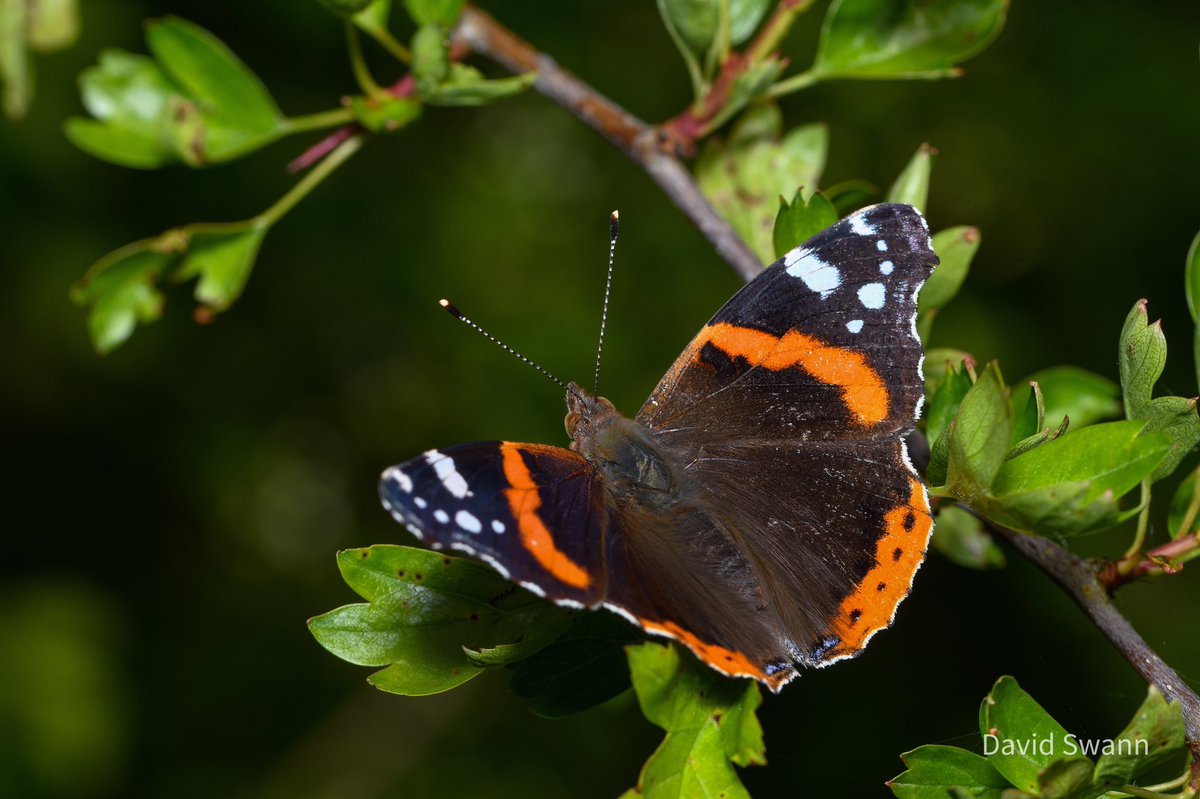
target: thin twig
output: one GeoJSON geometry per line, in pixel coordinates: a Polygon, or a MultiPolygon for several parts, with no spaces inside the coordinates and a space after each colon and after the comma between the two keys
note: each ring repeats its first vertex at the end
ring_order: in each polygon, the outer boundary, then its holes
{"type": "Polygon", "coordinates": [[[1113,604],[1106,586],[1101,581],[1096,564],[1075,555],[1047,539],[1026,535],[994,525],[988,525],[998,534],[1005,538],[1026,558],[1047,574],[1063,589],[1133,667],[1144,680],[1157,687],[1168,701],[1179,701],[1192,758],[1191,788],[1200,791],[1200,698],[1182,678],[1154,652],[1113,604]]]}
{"type": "Polygon", "coordinates": [[[479,9],[468,5],[461,16],[453,35],[453,40],[517,73],[536,72],[535,90],[566,109],[609,141],[645,170],[713,245],[718,253],[744,279],[749,280],[761,271],[762,264],[730,226],[710,205],[683,164],[660,147],[659,131],[624,110],[557,64],[552,58],[539,52],[479,9]]]}

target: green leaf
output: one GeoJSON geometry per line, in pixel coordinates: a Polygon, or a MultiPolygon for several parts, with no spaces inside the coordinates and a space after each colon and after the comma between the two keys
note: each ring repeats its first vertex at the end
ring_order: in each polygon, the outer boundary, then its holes
{"type": "Polygon", "coordinates": [[[782,258],[785,254],[838,221],[838,215],[832,204],[819,192],[812,193],[806,204],[801,191],[796,193],[790,205],[784,198],[780,197],[780,207],[774,223],[773,235],[776,258],[782,258]]]}
{"type": "Polygon", "coordinates": [[[1186,746],[1186,732],[1178,701],[1168,704],[1155,686],[1150,686],[1147,697],[1131,721],[1117,738],[1113,739],[1112,752],[1106,752],[1099,757],[1095,766],[1094,779],[1098,785],[1111,787],[1133,783],[1135,779],[1156,767],[1180,755],[1186,746]]]}
{"type": "Polygon", "coordinates": [[[1185,273],[1185,292],[1189,309],[1194,322],[1200,322],[1200,232],[1192,241],[1186,258],[1185,273]]]}
{"type": "Polygon", "coordinates": [[[828,197],[835,207],[839,219],[856,210],[876,202],[876,198],[880,196],[880,189],[870,182],[860,179],[851,179],[823,189],[823,193],[828,197]]]}
{"type": "Polygon", "coordinates": [[[727,0],[729,6],[730,28],[730,44],[736,46],[749,39],[758,27],[766,11],[771,4],[770,0],[727,0]]]}
{"type": "Polygon", "coordinates": [[[356,119],[367,129],[375,133],[385,133],[396,132],[420,117],[422,109],[421,102],[411,97],[373,97],[355,96],[350,99],[350,107],[356,119]]]}
{"type": "Polygon", "coordinates": [[[523,591],[513,592],[509,583],[492,570],[469,561],[411,547],[377,546],[340,552],[337,563],[347,584],[369,603],[345,606],[309,620],[309,629],[321,645],[340,658],[359,665],[388,667],[370,676],[372,684],[384,691],[408,695],[425,695],[448,690],[482,673],[463,648],[479,651],[501,644],[519,642],[536,625],[550,621],[565,612],[523,591]]]}
{"type": "Polygon", "coordinates": [[[69,140],[79,148],[100,159],[132,168],[155,168],[180,160],[180,154],[164,140],[162,132],[171,126],[168,111],[173,102],[183,101],[182,95],[152,59],[118,50],[101,51],[98,65],[84,70],[80,76],[80,89],[84,105],[95,120],[75,118],[66,121],[65,132],[69,140]]]}
{"type": "Polygon", "coordinates": [[[1087,757],[1077,757],[1068,759],[1056,760],[1038,774],[1038,799],[1094,799],[1105,793],[1105,789],[1095,787],[1091,780],[1093,765],[1087,757]]]}
{"type": "Polygon", "coordinates": [[[1143,300],[1137,303],[1127,318],[1121,334],[1119,362],[1126,414],[1129,419],[1143,419],[1147,421],[1146,432],[1164,432],[1171,440],[1171,451],[1149,478],[1154,482],[1170,475],[1178,465],[1200,442],[1200,419],[1195,398],[1170,397],[1152,398],[1153,389],[1165,366],[1168,347],[1159,321],[1148,323],[1147,302],[1143,300]]]}
{"type": "Polygon", "coordinates": [[[456,23],[465,4],[465,0],[404,0],[404,6],[411,17],[418,26],[437,25],[448,29],[456,23]]]}
{"type": "Polygon", "coordinates": [[[709,140],[695,167],[695,174],[701,190],[713,205],[765,264],[775,260],[773,231],[780,197],[792,197],[802,188],[805,199],[816,191],[828,148],[828,129],[822,124],[803,125],[782,135],[782,117],[776,104],[753,105],[736,123],[727,141],[714,137],[709,140]]]}
{"type": "Polygon", "coordinates": [[[667,737],[643,767],[637,788],[627,794],[653,799],[695,796],[749,799],[732,766],[765,763],[762,731],[754,713],[762,700],[755,682],[725,678],[673,645],[647,643],[627,648],[631,677],[643,714],[651,722],[667,731],[667,737]]]}
{"type": "Polygon", "coordinates": [[[282,115],[262,83],[228,48],[209,32],[183,19],[170,17],[147,24],[147,45],[167,74],[199,108],[204,120],[204,151],[201,161],[226,159],[261,146],[277,137],[283,124],[282,115]]]}
{"type": "MultiPolygon", "coordinates": [[[[973,385],[970,373],[960,358],[954,360],[944,359],[940,361],[946,365],[944,376],[930,396],[926,417],[926,434],[929,441],[936,442],[953,419],[957,416],[960,404],[973,385]]],[[[932,350],[927,364],[933,356],[932,350]]]]}
{"type": "Polygon", "coordinates": [[[1044,424],[1044,404],[1039,385],[1035,382],[1031,382],[1025,396],[1024,401],[1018,404],[1016,398],[1019,394],[1019,384],[1010,391],[1010,395],[1014,395],[1014,425],[1008,458],[1014,457],[1010,449],[1024,440],[1042,431],[1044,424]]]}
{"type": "Polygon", "coordinates": [[[982,570],[1001,568],[1005,567],[1005,559],[1002,551],[977,517],[964,509],[952,505],[942,508],[938,513],[932,540],[933,548],[960,567],[982,570]]]}
{"type": "Polygon", "coordinates": [[[223,311],[240,296],[255,260],[268,227],[254,221],[223,224],[199,224],[180,229],[187,237],[182,261],[174,276],[179,282],[198,277],[194,294],[197,301],[212,311],[223,311]]]}
{"type": "Polygon", "coordinates": [[[705,130],[710,131],[719,127],[738,113],[750,103],[765,94],[778,79],[787,64],[785,60],[775,56],[771,56],[754,63],[736,75],[730,88],[726,103],[714,117],[706,123],[705,130]]]}
{"type": "Polygon", "coordinates": [[[1187,526],[1188,530],[1183,528],[1189,514],[1191,505],[1195,496],[1195,491],[1200,475],[1200,466],[1179,484],[1171,501],[1168,519],[1168,530],[1171,537],[1176,538],[1196,531],[1197,527],[1195,515],[1187,526]]]}
{"type": "MultiPolygon", "coordinates": [[[[931,394],[933,388],[941,382],[951,367],[955,367],[967,361],[975,362],[970,353],[952,348],[943,348],[935,347],[926,349],[923,367],[926,395],[931,394]]],[[[973,365],[971,370],[973,375],[973,365]]]]}
{"type": "Polygon", "coordinates": [[[1004,790],[1011,787],[1009,782],[983,757],[956,747],[927,745],[900,755],[907,769],[886,784],[898,799],[946,799],[948,790],[957,787],[970,796],[980,799],[1000,799],[1004,790]]]}
{"type": "Polygon", "coordinates": [[[430,105],[451,106],[478,106],[521,93],[536,81],[537,73],[531,72],[507,78],[495,79],[486,79],[476,68],[458,63],[450,63],[444,81],[421,92],[421,98],[430,105]]]}
{"type": "Polygon", "coordinates": [[[674,30],[678,36],[691,52],[696,55],[701,55],[709,48],[715,36],[719,22],[720,0],[658,0],[659,11],[668,29],[674,30]]]}
{"type": "Polygon", "coordinates": [[[437,24],[425,24],[415,32],[411,42],[412,58],[411,67],[418,91],[422,95],[435,91],[437,86],[446,78],[449,70],[449,52],[446,32],[437,24]]]}
{"type": "Polygon", "coordinates": [[[1046,443],[1006,462],[992,485],[993,501],[982,505],[988,517],[1020,531],[1045,535],[1069,535],[1092,531],[1115,522],[1116,500],[1136,486],[1153,471],[1170,449],[1170,442],[1163,433],[1144,433],[1145,424],[1139,421],[1125,421],[1096,425],[1078,430],[1046,443]]]}
{"type": "Polygon", "coordinates": [[[28,11],[26,0],[0,0],[0,84],[3,88],[3,103],[6,115],[11,120],[20,120],[25,116],[32,99],[33,90],[32,61],[28,51],[27,41],[28,11]]]}
{"type": "Polygon", "coordinates": [[[926,207],[933,159],[937,152],[926,143],[921,145],[897,178],[887,195],[887,202],[912,205],[920,212],[926,207]]]}
{"type": "Polygon", "coordinates": [[[1059,426],[1064,418],[1068,418],[1077,429],[1119,415],[1121,410],[1119,395],[1120,389],[1114,382],[1094,373],[1072,366],[1059,366],[1042,370],[1027,377],[1022,383],[1037,382],[1043,397],[1045,423],[1053,427],[1059,426]]]}
{"type": "Polygon", "coordinates": [[[958,76],[962,72],[955,66],[984,50],[1002,29],[1007,8],[1007,0],[933,0],[897,3],[892,0],[835,0],[827,13],[813,70],[823,77],[856,78],[933,78],[958,76]]]}
{"type": "Polygon", "coordinates": [[[1036,795],[1040,789],[1039,773],[1053,762],[1066,756],[1067,731],[1057,722],[1008,675],[999,679],[981,705],[979,716],[980,731],[985,743],[984,751],[988,761],[999,773],[1020,790],[1036,795]]]}
{"type": "Polygon", "coordinates": [[[555,630],[555,639],[535,654],[511,664],[512,674],[510,685],[515,694],[527,700],[533,712],[542,716],[556,718],[580,712],[615,697],[630,687],[630,675],[624,647],[645,637],[640,630],[615,614],[604,611],[576,613],[565,631],[555,630]]]}
{"type": "Polygon", "coordinates": [[[162,250],[159,239],[151,239],[129,245],[113,252],[98,261],[72,289],[72,298],[75,303],[88,308],[88,328],[94,347],[101,354],[108,353],[129,338],[138,323],[148,323],[160,318],[164,300],[156,285],[175,256],[162,250]]]}
{"type": "Polygon", "coordinates": [[[388,24],[392,6],[391,0],[371,0],[364,9],[355,14],[352,21],[361,30],[372,35],[389,32],[388,24]]]}
{"type": "Polygon", "coordinates": [[[28,14],[26,32],[26,39],[31,50],[44,53],[65,49],[73,44],[78,39],[80,28],[78,0],[36,0],[28,5],[28,14]]]}
{"type": "Polygon", "coordinates": [[[970,504],[973,498],[987,493],[1005,461],[1013,425],[1012,410],[998,365],[993,362],[987,367],[961,401],[949,443],[947,474],[947,483],[958,498],[964,499],[970,504]]]}
{"type": "Polygon", "coordinates": [[[951,301],[958,292],[966,277],[972,260],[980,245],[980,234],[976,227],[961,226],[941,231],[932,237],[934,251],[938,255],[940,262],[921,290],[918,299],[918,330],[922,339],[928,339],[932,321],[937,312],[951,301]]]}

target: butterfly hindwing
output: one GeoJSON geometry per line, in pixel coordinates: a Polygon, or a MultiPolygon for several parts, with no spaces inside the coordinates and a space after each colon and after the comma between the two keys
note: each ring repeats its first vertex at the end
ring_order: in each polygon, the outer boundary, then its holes
{"type": "Polygon", "coordinates": [[[601,538],[602,507],[594,470],[579,454],[557,447],[507,442],[480,442],[435,450],[384,471],[378,488],[385,508],[412,533],[435,548],[451,548],[483,559],[511,580],[562,603],[591,604],[603,583],[598,550],[601,538]]]}

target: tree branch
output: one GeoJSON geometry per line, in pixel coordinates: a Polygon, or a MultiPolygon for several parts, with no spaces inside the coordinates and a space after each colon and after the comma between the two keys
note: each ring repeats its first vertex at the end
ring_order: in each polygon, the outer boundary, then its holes
{"type": "Polygon", "coordinates": [[[561,106],[599,133],[645,170],[713,245],[718,253],[744,279],[749,280],[761,272],[762,264],[725,220],[717,214],[699,190],[689,172],[679,160],[661,149],[659,131],[626,111],[561,67],[550,57],[539,52],[478,8],[467,6],[452,36],[455,42],[491,59],[515,73],[537,72],[534,89],[561,106]]]}
{"type": "Polygon", "coordinates": [[[989,523],[989,527],[1007,540],[1026,558],[1048,575],[1064,590],[1134,668],[1143,679],[1157,687],[1168,701],[1179,701],[1192,756],[1190,788],[1200,791],[1200,698],[1175,671],[1158,656],[1112,603],[1108,590],[1099,577],[1100,570],[1095,563],[1079,557],[1047,539],[1026,535],[989,523]]]}

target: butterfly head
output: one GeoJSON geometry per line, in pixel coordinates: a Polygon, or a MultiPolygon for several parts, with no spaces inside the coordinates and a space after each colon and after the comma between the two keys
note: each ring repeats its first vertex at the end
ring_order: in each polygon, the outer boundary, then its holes
{"type": "Polygon", "coordinates": [[[604,398],[591,395],[576,383],[568,383],[566,396],[568,411],[564,423],[568,434],[573,440],[572,449],[577,449],[581,439],[593,437],[600,430],[608,426],[614,418],[621,417],[610,401],[604,398]]]}

